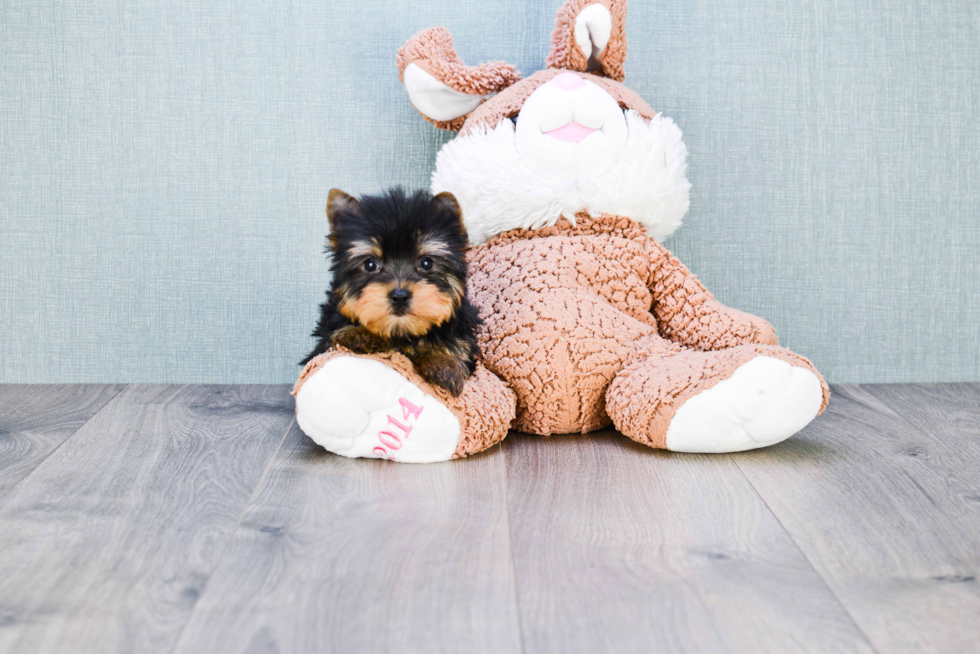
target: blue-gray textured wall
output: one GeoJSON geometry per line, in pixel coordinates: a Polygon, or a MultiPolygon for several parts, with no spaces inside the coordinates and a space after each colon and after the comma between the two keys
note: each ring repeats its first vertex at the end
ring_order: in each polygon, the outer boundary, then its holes
{"type": "MultiPolygon", "coordinates": [[[[305,351],[328,274],[322,247],[325,194],[333,186],[364,193],[392,183],[425,185],[439,147],[448,138],[418,117],[398,84],[393,55],[406,38],[423,27],[444,25],[453,32],[460,55],[470,63],[505,58],[528,74],[544,66],[557,0],[502,1],[146,0],[141,2],[6,0],[0,4],[0,382],[106,381],[290,382],[305,351]]],[[[980,4],[974,0],[659,0],[630,6],[627,82],[683,128],[689,149],[692,207],[684,227],[666,243],[725,303],[765,316],[777,327],[783,343],[812,358],[831,382],[980,381],[980,4]]]]}

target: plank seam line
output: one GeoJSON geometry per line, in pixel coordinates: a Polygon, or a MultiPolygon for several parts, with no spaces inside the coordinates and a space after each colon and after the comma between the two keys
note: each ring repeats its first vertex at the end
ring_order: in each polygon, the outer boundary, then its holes
{"type": "MultiPolygon", "coordinates": [[[[0,492],[0,501],[15,488],[34,474],[49,458],[69,441],[91,421],[113,403],[122,392],[130,387],[130,384],[121,384],[119,389],[94,413],[80,425],[68,436],[52,450],[46,455],[24,476],[2,492],[0,492]]],[[[111,386],[111,384],[106,384],[106,386],[111,386]]]]}
{"type": "Polygon", "coordinates": [[[740,474],[776,521],[782,530],[787,536],[807,563],[815,573],[841,609],[864,639],[873,652],[880,652],[877,647],[849,610],[817,567],[780,519],[773,508],[768,504],[763,496],[741,468],[736,458],[727,453],[728,457],[732,460],[740,474]]]}
{"type": "Polygon", "coordinates": [[[208,578],[202,586],[194,602],[194,606],[190,611],[186,620],[174,642],[173,647],[168,651],[172,654],[180,645],[184,634],[189,626],[197,605],[204,596],[214,574],[218,570],[234,539],[235,534],[240,526],[248,509],[255,499],[280,451],[285,440],[296,421],[295,416],[287,426],[274,452],[270,458],[252,493],[242,510],[232,530],[230,530],[225,543],[211,570],[208,574],[208,578]]]}
{"type": "Polygon", "coordinates": [[[898,411],[905,405],[893,405],[886,399],[880,397],[865,387],[874,386],[880,387],[885,386],[923,387],[928,386],[953,386],[962,385],[976,391],[980,384],[968,382],[942,382],[940,383],[925,383],[873,384],[849,384],[833,385],[832,388],[838,387],[850,387],[858,389],[861,393],[865,393],[890,411],[893,416],[910,427],[914,431],[926,434],[933,439],[942,442],[945,438],[930,425],[922,426],[912,421],[905,412],[898,411]]]}
{"type": "MultiPolygon", "coordinates": [[[[509,476],[507,463],[509,459],[508,448],[501,442],[500,447],[503,458],[503,475],[505,514],[507,529],[509,555],[514,583],[514,598],[518,624],[518,631],[521,653],[526,654],[525,634],[524,632],[522,610],[518,585],[518,578],[514,553],[514,542],[510,512],[510,505],[509,476]]],[[[514,433],[509,431],[508,437],[514,433]]]]}
{"type": "MultiPolygon", "coordinates": [[[[938,386],[950,386],[954,383],[937,383],[933,384],[850,384],[831,385],[833,389],[850,387],[857,390],[859,395],[864,394],[879,404],[883,408],[888,410],[890,416],[907,426],[913,432],[926,437],[935,442],[940,442],[944,440],[943,436],[928,426],[921,426],[913,422],[906,414],[902,413],[885,399],[864,388],[868,386],[923,386],[927,385],[938,386]]],[[[938,508],[936,502],[914,477],[905,471],[905,476],[934,507],[938,508]]],[[[877,410],[877,407],[868,404],[864,399],[851,396],[849,399],[864,406],[877,410]]]]}

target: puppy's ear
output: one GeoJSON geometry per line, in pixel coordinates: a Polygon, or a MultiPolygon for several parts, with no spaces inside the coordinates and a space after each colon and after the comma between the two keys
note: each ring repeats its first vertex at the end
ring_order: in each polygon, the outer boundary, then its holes
{"type": "Polygon", "coordinates": [[[462,208],[452,193],[447,191],[437,194],[433,199],[433,205],[435,209],[445,211],[454,215],[457,219],[459,231],[462,236],[467,237],[467,233],[463,218],[462,208]]]}
{"type": "Polygon", "coordinates": [[[552,47],[547,59],[547,67],[588,72],[620,81],[624,78],[623,66],[627,51],[627,43],[625,31],[626,0],[567,0],[557,12],[555,27],[552,37],[552,47]]]}
{"type": "Polygon", "coordinates": [[[329,191],[326,209],[329,224],[331,233],[336,232],[337,219],[343,213],[347,212],[360,213],[360,207],[359,202],[355,198],[339,189],[335,188],[329,191]]]}
{"type": "Polygon", "coordinates": [[[501,62],[484,63],[478,66],[467,66],[456,53],[450,33],[444,28],[430,28],[415,35],[399,49],[396,60],[399,71],[399,78],[405,86],[412,104],[426,119],[440,129],[459,130],[468,114],[489,97],[521,79],[520,73],[511,65],[501,62]]]}

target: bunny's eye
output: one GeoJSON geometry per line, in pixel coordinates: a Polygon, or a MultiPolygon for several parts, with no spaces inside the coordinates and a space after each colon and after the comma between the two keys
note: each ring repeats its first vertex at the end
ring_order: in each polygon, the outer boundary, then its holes
{"type": "Polygon", "coordinates": [[[518,116],[514,115],[516,116],[512,116],[508,118],[516,125],[518,120],[518,116]]]}

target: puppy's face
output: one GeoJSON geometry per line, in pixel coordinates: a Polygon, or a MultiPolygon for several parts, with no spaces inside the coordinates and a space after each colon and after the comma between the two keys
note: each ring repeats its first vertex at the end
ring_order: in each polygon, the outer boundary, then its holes
{"type": "Polygon", "coordinates": [[[466,239],[459,206],[449,193],[433,197],[423,190],[410,196],[397,189],[380,196],[365,196],[360,202],[338,190],[332,190],[328,202],[328,215],[331,227],[330,246],[333,256],[334,292],[338,309],[348,318],[383,338],[421,336],[450,319],[463,301],[466,270],[465,257],[466,239]]]}

